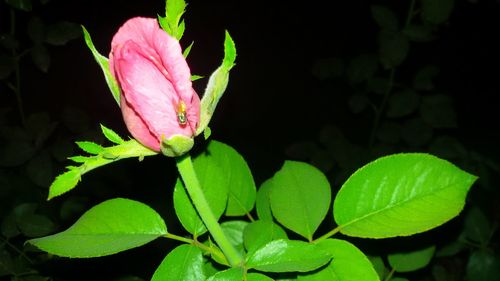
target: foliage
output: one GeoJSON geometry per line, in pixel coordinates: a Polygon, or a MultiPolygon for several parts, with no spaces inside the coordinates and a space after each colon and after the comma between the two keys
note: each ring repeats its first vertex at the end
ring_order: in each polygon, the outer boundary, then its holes
{"type": "MultiPolygon", "coordinates": [[[[337,66],[341,58],[328,58],[326,73],[317,72],[322,79],[344,79],[353,90],[348,104],[354,114],[365,114],[372,107],[374,124],[366,145],[354,144],[338,127],[330,126],[321,131],[319,141],[311,140],[293,144],[288,151],[290,158],[269,179],[256,184],[250,165],[235,148],[215,140],[208,141],[193,157],[192,171],[201,188],[201,194],[223,233],[216,234],[193,194],[183,166],[178,164],[180,175],[171,187],[176,218],[134,199],[116,198],[116,189],[96,198],[100,203],[92,202],[80,192],[95,183],[95,177],[86,174],[92,170],[110,170],[109,164],[128,158],[142,159],[156,154],[132,139],[128,140],[101,124],[99,132],[88,124],[86,115],[76,109],[65,109],[61,122],[54,120],[46,113],[29,114],[26,119],[21,105],[22,125],[3,125],[0,134],[0,185],[8,187],[0,190],[0,198],[16,198],[15,202],[1,205],[0,277],[9,276],[14,280],[51,280],[38,270],[57,257],[88,258],[111,255],[166,239],[179,244],[156,261],[156,270],[144,274],[152,280],[404,280],[427,269],[428,276],[417,280],[459,280],[449,262],[464,259],[466,280],[494,280],[499,274],[500,258],[490,249],[497,226],[481,205],[466,209],[460,237],[446,237],[451,243],[444,245],[435,241],[382,251],[365,250],[366,244],[387,242],[381,238],[392,238],[416,241],[418,237],[406,237],[436,228],[458,216],[466,204],[467,195],[477,177],[465,171],[470,170],[486,175],[498,167],[484,156],[468,150],[456,139],[442,133],[457,126],[452,97],[437,89],[434,82],[439,73],[437,65],[419,66],[408,81],[399,76],[399,68],[406,63],[414,45],[430,42],[438,36],[438,30],[451,16],[454,0],[447,0],[440,4],[430,1],[412,2],[406,22],[389,6],[375,5],[370,8],[374,22],[379,28],[379,52],[359,55],[349,62],[345,71],[337,66]],[[233,264],[219,235],[225,237],[242,263],[233,264]],[[67,171],[56,177],[54,172],[64,167],[67,171]],[[84,155],[73,152],[77,148],[83,151],[84,155]],[[44,201],[48,194],[49,203],[32,203],[44,201]],[[76,163],[67,167],[66,159],[76,163]],[[166,228],[178,224],[182,229],[166,228]],[[84,139],[73,144],[73,139],[84,139]]],[[[45,45],[62,45],[75,37],[75,25],[62,22],[46,28],[37,17],[29,23],[29,35],[34,44],[30,51],[34,64],[43,71],[48,71],[48,55],[45,45]]],[[[226,31],[223,63],[209,78],[204,105],[210,113],[202,127],[206,139],[210,136],[209,121],[228,82],[229,71],[233,68],[236,56],[235,43],[226,31]]],[[[165,31],[180,40],[185,30],[184,14],[187,4],[182,0],[170,0],[166,2],[165,17],[159,16],[159,22],[165,31]]],[[[8,54],[0,53],[0,77],[20,96],[19,85],[14,85],[20,56],[17,42],[8,54]]],[[[84,27],[85,41],[102,70],[115,100],[119,102],[119,88],[107,69],[107,58],[98,53],[84,27]]],[[[30,12],[35,5],[30,1],[4,1],[14,9],[30,12]]],[[[134,276],[124,276],[115,280],[143,280],[134,276]]],[[[487,185],[481,181],[477,189],[487,192],[487,185]]],[[[110,173],[103,176],[108,183],[113,181],[110,173]]],[[[89,192],[98,193],[99,185],[89,192]]],[[[183,53],[188,56],[192,44],[183,53]]]]}

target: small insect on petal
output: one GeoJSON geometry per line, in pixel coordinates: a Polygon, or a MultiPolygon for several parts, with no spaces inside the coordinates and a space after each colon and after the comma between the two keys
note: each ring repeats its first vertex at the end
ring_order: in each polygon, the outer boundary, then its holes
{"type": "Polygon", "coordinates": [[[178,122],[181,126],[185,126],[187,123],[186,111],[186,107],[185,103],[181,100],[178,105],[177,108],[177,116],[178,122]]]}

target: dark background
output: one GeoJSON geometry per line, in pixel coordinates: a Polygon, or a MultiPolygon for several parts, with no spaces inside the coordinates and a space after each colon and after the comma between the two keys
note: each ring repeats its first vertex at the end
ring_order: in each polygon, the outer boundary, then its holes
{"type": "MultiPolygon", "coordinates": [[[[409,1],[353,1],[311,1],[295,3],[285,1],[189,1],[186,15],[186,31],[181,43],[183,47],[195,42],[188,59],[192,73],[207,77],[222,61],[224,30],[229,30],[236,44],[238,56],[231,74],[229,86],[210,124],[213,138],[231,145],[244,156],[253,172],[257,185],[277,171],[285,159],[292,157],[285,152],[294,142],[317,139],[320,130],[328,125],[337,125],[350,141],[363,147],[368,144],[373,117],[370,111],[359,114],[350,113],[348,102],[353,90],[332,80],[319,79],[313,71],[318,62],[331,57],[350,58],[365,52],[377,52],[377,26],[370,15],[370,3],[386,4],[396,11],[403,22],[409,1]]],[[[460,140],[468,149],[478,151],[496,160],[500,155],[498,145],[500,138],[498,111],[500,46],[497,39],[500,25],[500,3],[493,0],[457,1],[449,21],[437,30],[437,39],[429,43],[412,43],[406,62],[396,71],[396,79],[407,83],[412,71],[423,62],[439,65],[441,71],[435,82],[436,88],[450,96],[457,113],[457,127],[443,130],[460,140]]],[[[81,109],[88,114],[92,126],[102,123],[123,135],[127,135],[120,112],[107,87],[100,70],[80,37],[61,47],[50,47],[51,65],[48,73],[42,73],[28,60],[22,60],[22,95],[26,113],[46,111],[57,121],[65,106],[81,109]]],[[[48,23],[64,20],[84,25],[90,33],[97,48],[103,54],[108,54],[112,36],[127,19],[137,16],[152,17],[164,13],[164,1],[75,1],[52,0],[48,4],[36,6],[31,13],[19,12],[16,20],[21,33],[27,21],[34,13],[48,23]]],[[[173,161],[156,156],[140,164],[127,160],[102,169],[112,178],[101,184],[116,189],[103,191],[94,185],[91,192],[97,194],[89,202],[120,196],[132,198],[149,203],[166,216],[172,215],[172,208],[161,199],[168,200],[176,175],[173,161]]],[[[44,267],[45,272],[58,276],[63,280],[89,280],[98,271],[108,278],[119,276],[118,271],[148,278],[162,257],[166,243],[160,242],[114,256],[91,260],[54,260],[44,267]],[[79,277],[72,276],[76,267],[79,277]],[[134,262],[128,263],[131,254],[134,262]]],[[[15,108],[15,98],[1,87],[1,107],[15,108]]],[[[0,6],[1,31],[5,32],[9,23],[6,5],[2,2],[0,6]]],[[[195,90],[202,95],[207,78],[194,82],[195,90]]],[[[100,172],[88,176],[90,182],[96,182],[100,172]]],[[[168,222],[169,228],[178,228],[178,222],[168,222]]]]}
{"type": "MultiPolygon", "coordinates": [[[[289,143],[316,135],[323,125],[335,123],[356,136],[362,142],[363,134],[368,139],[370,122],[366,122],[367,116],[348,116],[346,102],[349,92],[344,89],[335,91],[313,76],[312,68],[318,60],[330,57],[349,57],[360,53],[377,51],[377,28],[370,15],[370,1],[315,1],[305,4],[295,4],[270,1],[260,5],[250,1],[190,1],[185,15],[187,28],[182,41],[184,47],[195,40],[194,47],[188,60],[193,73],[208,77],[221,61],[224,29],[230,30],[238,51],[237,65],[231,73],[231,82],[212,122],[214,138],[230,143],[243,153],[249,161],[259,167],[282,158],[284,149],[289,143]]],[[[464,141],[480,149],[484,146],[494,147],[499,137],[496,115],[497,111],[499,46],[496,34],[500,21],[500,4],[493,0],[472,1],[458,0],[448,25],[440,29],[439,39],[431,44],[412,44],[407,65],[418,64],[421,59],[439,65],[442,69],[437,82],[440,88],[452,95],[458,112],[458,133],[464,141]]],[[[52,110],[56,115],[62,104],[72,104],[85,110],[97,122],[112,125],[118,131],[125,132],[119,112],[101,76],[100,70],[80,38],[63,47],[55,48],[50,71],[45,75],[28,68],[25,74],[31,82],[25,86],[26,111],[52,110]]],[[[48,21],[65,20],[82,24],[88,29],[98,50],[105,55],[109,52],[109,42],[119,26],[128,19],[135,16],[153,17],[164,12],[163,1],[112,1],[52,1],[36,10],[39,15],[48,21]]],[[[404,3],[397,3],[395,8],[404,19],[407,7],[404,3]]],[[[195,81],[195,87],[201,96],[207,80],[195,81]]],[[[405,68],[397,76],[405,76],[405,68]]],[[[371,1],[380,4],[389,1],[371,1]]]]}

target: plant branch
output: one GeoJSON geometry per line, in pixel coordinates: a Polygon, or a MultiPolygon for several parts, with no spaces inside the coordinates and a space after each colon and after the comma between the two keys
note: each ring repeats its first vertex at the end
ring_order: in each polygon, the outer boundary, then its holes
{"type": "MultiPolygon", "coordinates": [[[[375,142],[375,138],[379,128],[382,115],[385,111],[388,101],[394,85],[395,68],[391,68],[389,75],[389,81],[382,101],[379,107],[375,109],[375,116],[372,129],[369,140],[369,147],[371,148],[375,142]]],[[[411,0],[408,13],[405,22],[405,27],[410,25],[413,18],[416,0],[411,0]]]]}
{"type": "MultiPolygon", "coordinates": [[[[20,67],[19,63],[20,57],[18,57],[17,51],[14,46],[11,50],[12,57],[13,57],[15,62],[14,69],[14,80],[15,78],[14,86],[12,89],[14,92],[16,97],[17,105],[21,120],[22,125],[25,126],[25,116],[22,98],[21,97],[21,88],[20,71],[20,67]]],[[[10,10],[10,36],[15,37],[16,28],[15,24],[16,24],[15,12],[12,7],[10,10]]]]}
{"type": "Polygon", "coordinates": [[[318,238],[312,241],[313,243],[317,243],[329,238],[337,233],[341,230],[341,226],[337,226],[332,230],[318,238]]]}
{"type": "Polygon", "coordinates": [[[195,172],[191,158],[188,154],[184,156],[176,158],[178,169],[184,183],[186,189],[198,213],[217,244],[219,246],[229,262],[231,266],[236,267],[243,265],[243,260],[239,253],[237,252],[224,233],[213,213],[205,197],[195,172]]]}
{"type": "Polygon", "coordinates": [[[8,241],[8,239],[1,236],[0,235],[0,239],[4,242],[3,243],[11,248],[21,256],[27,261],[31,264],[33,264],[33,261],[22,251],[17,247],[8,241]]]}
{"type": "Polygon", "coordinates": [[[388,275],[384,278],[384,281],[388,281],[391,280],[391,279],[395,272],[395,270],[396,269],[392,268],[388,275]]]}
{"type": "MultiPolygon", "coordinates": [[[[226,258],[220,250],[216,248],[209,247],[200,242],[195,239],[192,239],[173,234],[169,233],[168,233],[163,237],[170,239],[175,240],[186,243],[192,245],[193,245],[209,253],[218,257],[219,257],[219,259],[227,262],[226,258]]],[[[229,263],[226,264],[229,265],[229,263]]]]}
{"type": "Polygon", "coordinates": [[[379,128],[382,115],[385,111],[387,104],[394,85],[395,68],[391,68],[389,75],[389,79],[386,90],[384,93],[383,99],[379,107],[375,109],[375,116],[372,129],[369,140],[369,147],[371,148],[375,142],[375,138],[379,128]]]}

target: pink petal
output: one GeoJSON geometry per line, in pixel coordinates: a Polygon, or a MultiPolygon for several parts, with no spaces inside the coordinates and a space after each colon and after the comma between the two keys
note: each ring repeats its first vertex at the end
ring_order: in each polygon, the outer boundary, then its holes
{"type": "Polygon", "coordinates": [[[162,138],[169,138],[176,133],[192,137],[195,132],[199,121],[200,99],[192,87],[190,70],[184,58],[178,41],[159,28],[156,18],[138,18],[129,20],[122,26],[112,40],[112,49],[109,60],[111,72],[117,78],[122,90],[122,110],[126,124],[132,135],[145,145],[156,150],[162,138]],[[177,111],[180,100],[186,104],[186,114],[189,124],[182,126],[177,119],[177,111]],[[156,137],[156,142],[150,139],[156,137]]]}
{"type": "Polygon", "coordinates": [[[179,101],[172,84],[162,73],[154,63],[155,59],[149,57],[150,53],[145,46],[140,46],[133,42],[128,40],[115,54],[115,70],[122,89],[122,97],[142,119],[148,128],[157,139],[168,138],[172,135],[177,134],[192,136],[192,132],[189,126],[180,126],[177,119],[177,105],[179,101]]]}

